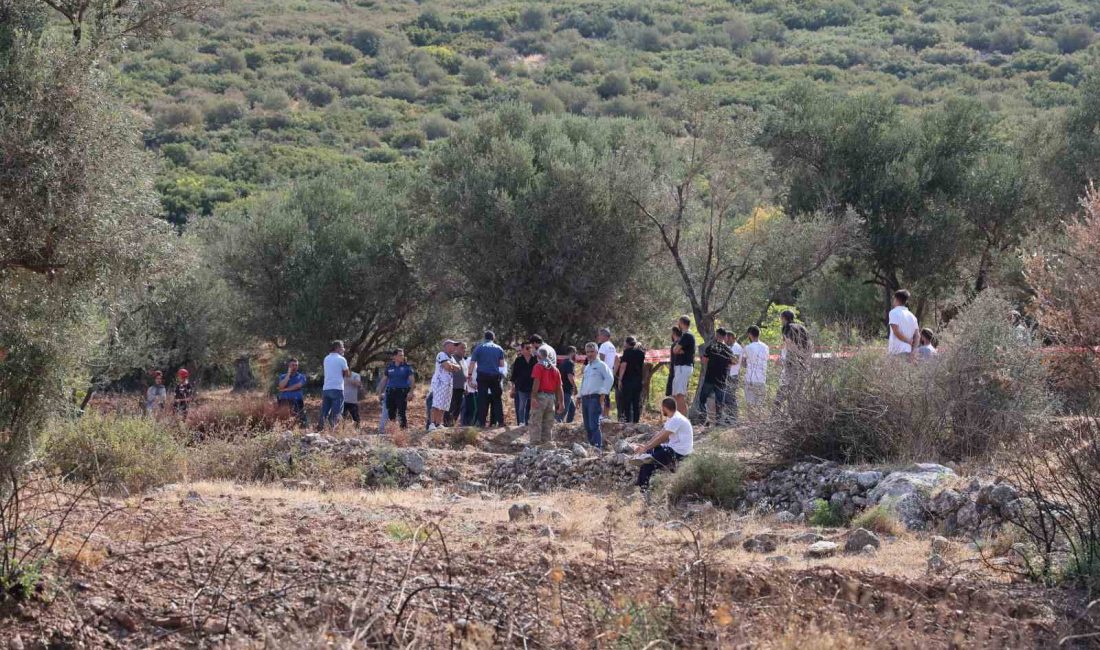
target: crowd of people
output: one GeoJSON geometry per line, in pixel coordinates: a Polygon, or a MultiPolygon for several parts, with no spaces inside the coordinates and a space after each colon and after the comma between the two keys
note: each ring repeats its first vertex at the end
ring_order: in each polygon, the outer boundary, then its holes
{"type": "MultiPolygon", "coordinates": [[[[559,352],[535,333],[518,345],[512,360],[489,330],[468,354],[463,341],[448,339],[436,355],[425,403],[428,432],[453,426],[500,427],[505,425],[504,400],[505,385],[514,410],[515,424],[526,426],[531,446],[552,442],[554,423],[572,423],[579,408],[588,444],[603,449],[602,423],[610,420],[613,395],[619,421],[636,424],[641,419],[647,374],[646,351],[635,336],[625,336],[621,352],[609,328],[599,328],[594,341],[584,343],[582,355],[572,345],[559,352]],[[577,363],[583,366],[578,384],[577,363]]],[[[668,381],[660,408],[665,420],[662,432],[637,450],[634,461],[640,465],[638,484],[645,488],[655,468],[669,468],[693,450],[693,426],[689,416],[689,392],[699,364],[696,423],[736,424],[743,404],[746,413],[757,413],[767,404],[767,383],[771,353],[757,326],[748,327],[741,336],[720,326],[711,341],[699,350],[690,317],[685,315],[671,328],[668,381]]],[[[323,381],[317,429],[334,428],[345,417],[360,427],[359,400],[365,384],[362,375],[349,369],[342,340],[333,341],[322,364],[323,381]]],[[[396,349],[380,374],[376,392],[382,408],[378,431],[383,433],[389,422],[402,429],[408,428],[409,398],[419,377],[401,349],[396,349]]],[[[908,308],[910,293],[901,289],[893,294],[893,307],[889,313],[887,354],[917,361],[935,356],[935,333],[921,328],[915,315],[908,308]]],[[[780,375],[774,404],[788,400],[800,374],[808,370],[814,347],[808,331],[789,310],[781,312],[782,348],[779,357],[780,375]]],[[[150,414],[170,410],[185,415],[196,394],[187,369],[179,369],[170,406],[162,373],[156,372],[146,394],[146,409],[150,414]]],[[[277,379],[277,402],[307,427],[304,393],[308,380],[294,357],[277,379]]]]}

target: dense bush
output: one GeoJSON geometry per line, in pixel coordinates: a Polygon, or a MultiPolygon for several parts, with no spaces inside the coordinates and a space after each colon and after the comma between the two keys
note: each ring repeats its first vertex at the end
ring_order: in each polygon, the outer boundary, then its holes
{"type": "Polygon", "coordinates": [[[54,420],[47,429],[43,444],[43,459],[48,467],[58,470],[72,479],[98,484],[109,491],[138,494],[146,490],[179,479],[181,470],[182,447],[174,430],[163,423],[151,419],[122,416],[115,417],[89,413],[76,420],[54,420]]]}
{"type": "Polygon", "coordinates": [[[845,462],[890,462],[912,460],[985,458],[1018,442],[1055,411],[1054,399],[1047,388],[1046,373],[1037,349],[1020,337],[1010,321],[1011,305],[1000,297],[987,293],[979,295],[940,335],[940,354],[932,360],[915,364],[886,356],[881,349],[863,351],[850,359],[817,365],[791,384],[792,396],[764,423],[756,425],[755,434],[776,462],[791,462],[815,456],[845,462]]]}
{"type": "Polygon", "coordinates": [[[687,498],[706,500],[717,506],[732,508],[743,494],[744,469],[735,456],[706,451],[693,453],[679,463],[675,472],[667,482],[667,493],[673,501],[687,498]]]}
{"type": "Polygon", "coordinates": [[[228,400],[214,400],[198,403],[188,411],[185,421],[188,429],[197,433],[204,438],[213,437],[232,437],[238,434],[254,431],[269,431],[278,426],[287,426],[294,422],[288,408],[278,406],[270,397],[259,395],[228,400]]]}

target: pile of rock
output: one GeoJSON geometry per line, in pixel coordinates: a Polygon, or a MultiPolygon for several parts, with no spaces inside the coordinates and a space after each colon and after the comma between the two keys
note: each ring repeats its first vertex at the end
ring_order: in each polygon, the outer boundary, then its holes
{"type": "Polygon", "coordinates": [[[437,483],[454,483],[462,478],[461,473],[449,465],[429,466],[428,461],[430,451],[411,448],[390,448],[377,445],[375,441],[367,438],[330,438],[314,431],[301,436],[287,431],[280,437],[279,448],[288,453],[324,453],[333,455],[346,465],[359,467],[361,471],[361,482],[364,487],[424,487],[437,483]]]}
{"type": "Polygon", "coordinates": [[[492,468],[488,481],[491,487],[506,491],[549,491],[554,489],[578,487],[610,488],[629,485],[636,477],[636,470],[627,463],[627,448],[625,442],[619,442],[616,451],[599,453],[596,449],[574,443],[571,448],[529,448],[514,457],[500,460],[492,468]]]}
{"type": "Polygon", "coordinates": [[[916,530],[938,529],[946,535],[989,535],[1004,523],[1036,510],[1033,502],[1019,497],[1016,489],[1002,480],[973,479],[963,488],[949,487],[960,482],[954,470],[938,464],[920,463],[898,470],[888,468],[859,470],[846,468],[834,462],[804,462],[771,472],[766,478],[748,484],[742,506],[777,512],[777,521],[782,522],[808,517],[819,500],[827,501],[832,509],[847,519],[872,506],[883,506],[908,528],[916,530]]]}
{"type": "Polygon", "coordinates": [[[941,465],[926,463],[913,465],[902,470],[877,469],[857,470],[844,467],[835,462],[827,461],[819,463],[804,462],[773,471],[765,479],[748,483],[743,506],[785,513],[787,517],[811,514],[818,500],[827,501],[833,510],[847,519],[869,506],[884,505],[897,515],[898,519],[910,529],[924,529],[930,520],[927,504],[933,489],[942,482],[956,476],[952,470],[941,465]]]}
{"type": "Polygon", "coordinates": [[[929,502],[929,511],[940,529],[946,535],[985,536],[993,533],[1007,521],[1017,521],[1039,511],[1031,499],[1020,497],[1016,488],[999,478],[995,482],[974,477],[966,486],[959,489],[947,488],[935,494],[929,502]]]}

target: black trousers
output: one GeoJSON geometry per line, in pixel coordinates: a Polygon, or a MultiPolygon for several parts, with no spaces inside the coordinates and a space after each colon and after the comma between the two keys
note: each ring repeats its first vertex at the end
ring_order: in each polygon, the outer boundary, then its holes
{"type": "Polygon", "coordinates": [[[639,468],[639,472],[637,480],[637,485],[643,489],[648,489],[652,474],[659,469],[675,470],[676,463],[684,457],[676,452],[670,447],[666,445],[661,445],[650,452],[653,457],[653,462],[643,465],[639,468]]]}
{"type": "Polygon", "coordinates": [[[449,410],[445,415],[445,423],[449,426],[455,426],[459,421],[462,410],[463,398],[465,394],[463,388],[452,389],[452,397],[449,410]]]}
{"type": "Polygon", "coordinates": [[[387,414],[389,419],[398,422],[401,429],[405,429],[408,425],[407,418],[407,400],[409,392],[409,388],[387,388],[386,393],[386,404],[387,414]]]}
{"type": "Polygon", "coordinates": [[[476,380],[477,384],[477,406],[476,425],[484,428],[487,424],[487,416],[489,425],[498,426],[503,426],[504,422],[501,377],[498,373],[491,375],[478,372],[476,380]]]}
{"type": "Polygon", "coordinates": [[[619,419],[624,422],[631,423],[635,423],[639,422],[641,414],[642,392],[642,384],[626,383],[620,387],[618,396],[619,402],[619,419]]]}
{"type": "Polygon", "coordinates": [[[350,416],[357,427],[360,424],[359,407],[358,403],[354,403],[344,402],[342,412],[344,416],[350,416]]]}

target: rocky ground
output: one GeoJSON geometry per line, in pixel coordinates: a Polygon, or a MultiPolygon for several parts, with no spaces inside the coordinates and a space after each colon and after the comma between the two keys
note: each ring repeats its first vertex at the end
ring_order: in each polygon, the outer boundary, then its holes
{"type": "Polygon", "coordinates": [[[684,647],[1053,647],[1067,635],[1094,631],[1075,595],[1014,580],[972,534],[959,534],[960,511],[974,509],[978,521],[992,522],[1017,499],[991,481],[963,479],[948,467],[852,468],[810,463],[756,478],[740,512],[722,511],[704,502],[671,505],[661,499],[643,500],[629,487],[633,471],[624,464],[622,441],[648,436],[649,428],[612,425],[605,454],[579,444],[576,429],[563,430],[554,449],[526,450],[523,430],[485,431],[457,450],[444,439],[421,439],[423,446],[396,448],[373,437],[286,436],[287,452],[350,457],[393,483],[381,490],[346,490],[299,479],[259,485],[224,482],[183,483],[123,499],[84,499],[76,505],[69,529],[58,540],[45,587],[36,598],[0,611],[0,636],[10,648],[263,647],[664,647],[661,641],[684,647]],[[806,506],[818,499],[852,508],[921,504],[921,520],[888,533],[810,525],[806,506]],[[953,516],[955,530],[943,526],[953,516]]]}

